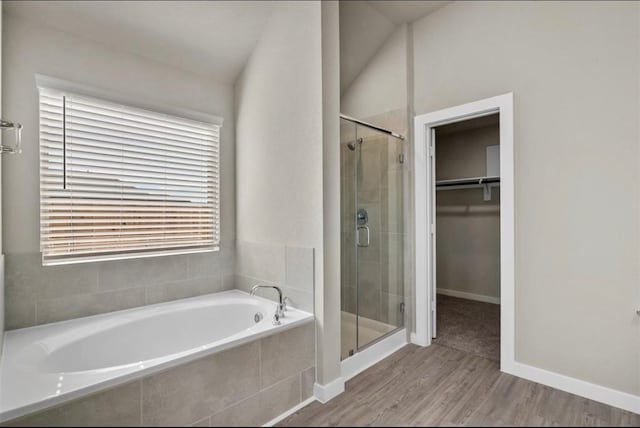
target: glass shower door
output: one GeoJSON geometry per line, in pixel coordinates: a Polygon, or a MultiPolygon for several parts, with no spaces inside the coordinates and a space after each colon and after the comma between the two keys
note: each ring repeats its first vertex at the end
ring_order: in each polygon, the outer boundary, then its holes
{"type": "Polygon", "coordinates": [[[380,131],[342,119],[341,124],[341,206],[342,236],[341,240],[342,358],[346,358],[371,343],[404,325],[404,253],[403,200],[405,177],[403,141],[380,131]]]}
{"type": "Polygon", "coordinates": [[[356,168],[356,215],[355,220],[357,304],[357,349],[362,348],[402,326],[404,322],[404,280],[403,191],[404,179],[403,144],[401,140],[387,134],[358,125],[356,129],[357,137],[363,140],[358,149],[356,168]]]}
{"type": "Polygon", "coordinates": [[[358,348],[357,337],[357,304],[357,271],[356,266],[357,254],[355,230],[356,224],[355,220],[357,208],[355,196],[357,192],[356,169],[358,157],[358,141],[355,124],[341,118],[341,141],[340,145],[341,163],[341,358],[345,359],[354,353],[358,348]]]}

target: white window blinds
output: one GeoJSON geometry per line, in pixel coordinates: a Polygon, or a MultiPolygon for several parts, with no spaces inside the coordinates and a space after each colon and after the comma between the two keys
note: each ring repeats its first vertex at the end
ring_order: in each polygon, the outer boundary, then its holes
{"type": "Polygon", "coordinates": [[[79,261],[137,257],[155,254],[190,252],[217,249],[220,237],[219,180],[219,126],[171,116],[51,89],[40,88],[40,198],[41,248],[44,265],[79,261]]]}

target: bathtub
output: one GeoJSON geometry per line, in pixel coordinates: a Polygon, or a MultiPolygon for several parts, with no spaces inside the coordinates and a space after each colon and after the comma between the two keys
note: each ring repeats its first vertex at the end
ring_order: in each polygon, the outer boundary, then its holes
{"type": "Polygon", "coordinates": [[[5,333],[3,354],[0,366],[0,422],[73,399],[214,353],[313,321],[313,315],[290,307],[279,325],[272,324],[276,306],[274,302],[234,290],[165,303],[11,331],[5,333]]]}

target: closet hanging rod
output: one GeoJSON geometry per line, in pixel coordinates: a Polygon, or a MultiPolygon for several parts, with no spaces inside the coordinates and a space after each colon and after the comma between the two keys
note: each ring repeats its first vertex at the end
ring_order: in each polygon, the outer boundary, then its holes
{"type": "Polygon", "coordinates": [[[471,185],[482,185],[496,183],[500,183],[500,177],[494,177],[481,177],[458,179],[446,180],[442,180],[436,181],[436,188],[443,188],[456,186],[471,185]]]}

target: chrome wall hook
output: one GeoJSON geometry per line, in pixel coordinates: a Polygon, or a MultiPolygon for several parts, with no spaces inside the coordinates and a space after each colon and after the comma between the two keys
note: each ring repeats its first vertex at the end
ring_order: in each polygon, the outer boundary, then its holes
{"type": "Polygon", "coordinates": [[[0,146],[0,153],[19,154],[21,153],[21,140],[22,126],[21,124],[8,121],[4,120],[0,120],[0,131],[11,130],[15,130],[15,144],[13,147],[4,145],[4,144],[0,146]]]}

